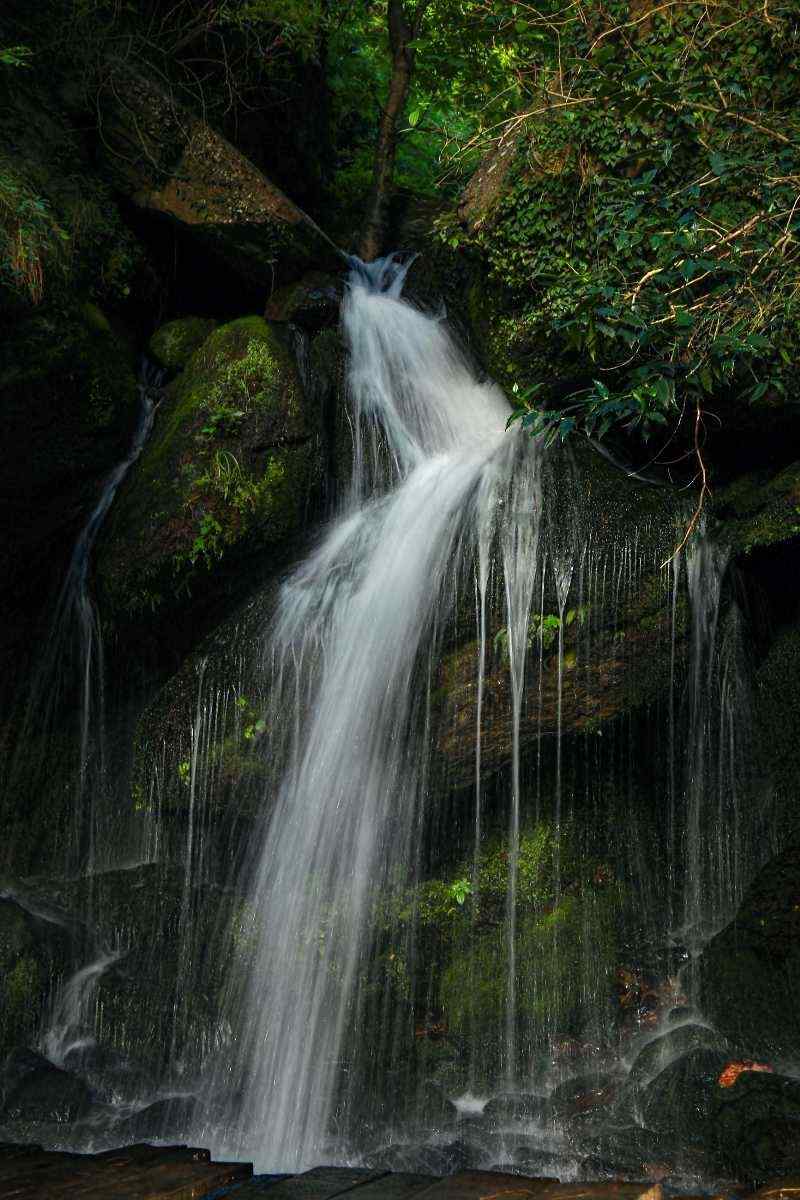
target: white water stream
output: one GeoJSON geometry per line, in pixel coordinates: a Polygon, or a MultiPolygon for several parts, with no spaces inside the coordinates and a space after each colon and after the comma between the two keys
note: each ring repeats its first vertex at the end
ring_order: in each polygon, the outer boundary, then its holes
{"type": "MultiPolygon", "coordinates": [[[[350,356],[349,381],[356,435],[354,476],[349,505],[319,546],[284,587],[272,641],[288,696],[300,696],[296,738],[265,842],[254,896],[252,933],[258,948],[249,993],[244,1034],[232,1075],[245,1081],[236,1121],[236,1139],[274,1170],[295,1171],[325,1160],[344,1037],[353,1017],[357,979],[370,940],[369,919],[375,893],[389,879],[409,877],[411,847],[425,780],[425,745],[417,733],[423,720],[415,679],[424,668],[436,624],[453,604],[454,583],[486,544],[495,508],[504,507],[504,561],[515,694],[519,697],[537,551],[539,514],[537,445],[505,430],[510,407],[496,386],[478,382],[441,323],[398,298],[405,271],[391,258],[352,272],[342,315],[350,356]]],[[[518,826],[518,796],[511,825],[518,826]]]]}

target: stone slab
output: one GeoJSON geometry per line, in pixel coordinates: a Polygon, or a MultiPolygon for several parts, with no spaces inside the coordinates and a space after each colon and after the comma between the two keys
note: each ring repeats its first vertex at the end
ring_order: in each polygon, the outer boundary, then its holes
{"type": "Polygon", "coordinates": [[[120,1200],[200,1200],[214,1191],[250,1179],[253,1165],[246,1163],[212,1163],[208,1150],[189,1147],[159,1147],[136,1145],[96,1155],[80,1155],[43,1151],[38,1148],[0,1147],[0,1194],[4,1200],[120,1200]]]}
{"type": "Polygon", "coordinates": [[[233,1193],[231,1200],[258,1200],[268,1195],[271,1200],[330,1200],[346,1192],[361,1188],[387,1176],[388,1172],[358,1168],[318,1167],[298,1175],[278,1179],[270,1178],[265,1181],[255,1179],[233,1193]]]}

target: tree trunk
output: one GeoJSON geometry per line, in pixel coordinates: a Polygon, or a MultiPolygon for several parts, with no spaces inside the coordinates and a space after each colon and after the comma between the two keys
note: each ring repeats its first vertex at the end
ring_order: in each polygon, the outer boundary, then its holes
{"type": "Polygon", "coordinates": [[[388,0],[388,25],[392,67],[388,96],[380,120],[374,158],[373,177],[359,252],[360,257],[366,262],[377,258],[382,251],[386,231],[387,211],[393,183],[397,141],[397,125],[405,107],[413,74],[414,60],[413,40],[418,31],[428,0],[421,0],[413,20],[409,21],[404,11],[403,0],[388,0]]]}

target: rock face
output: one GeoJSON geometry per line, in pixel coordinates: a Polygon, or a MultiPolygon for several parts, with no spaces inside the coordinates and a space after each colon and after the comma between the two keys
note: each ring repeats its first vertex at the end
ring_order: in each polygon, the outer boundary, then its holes
{"type": "Polygon", "coordinates": [[[271,289],[277,279],[288,277],[324,258],[337,257],[314,223],[246,157],[205,122],[188,111],[154,81],[118,62],[109,63],[100,102],[105,166],[117,186],[140,208],[168,216],[189,229],[204,245],[251,282],[271,289]]]}
{"type": "Polygon", "coordinates": [[[2,1121],[71,1124],[87,1112],[90,1104],[90,1096],[86,1085],[75,1076],[54,1066],[38,1056],[28,1055],[24,1064],[20,1065],[19,1056],[10,1064],[10,1069],[17,1072],[17,1083],[9,1089],[0,1116],[2,1121]]]}
{"type": "Polygon", "coordinates": [[[65,929],[30,914],[11,897],[0,899],[0,1058],[13,1047],[26,1042],[35,1035],[42,1010],[65,968],[69,953],[69,938],[65,929]]]}
{"type": "Polygon", "coordinates": [[[304,527],[307,511],[313,510],[323,471],[321,436],[314,413],[308,413],[287,345],[269,324],[258,317],[246,317],[217,328],[192,355],[178,378],[168,387],[151,436],[135,472],[120,493],[99,545],[97,573],[103,611],[114,623],[135,622],[162,628],[164,612],[180,613],[192,595],[195,613],[242,582],[230,576],[232,563],[243,564],[246,555],[258,555],[258,566],[280,562],[290,543],[304,527]]]}
{"type": "Polygon", "coordinates": [[[794,1056],[800,1051],[800,1008],[796,1002],[800,989],[800,847],[794,847],[772,860],[760,871],[745,895],[735,920],[711,941],[701,955],[698,974],[702,1008],[719,1030],[751,1055],[768,1058],[794,1056]]]}

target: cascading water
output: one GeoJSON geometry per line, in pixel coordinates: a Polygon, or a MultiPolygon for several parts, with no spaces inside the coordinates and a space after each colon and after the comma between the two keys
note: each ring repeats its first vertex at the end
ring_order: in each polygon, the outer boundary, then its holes
{"type": "MultiPolygon", "coordinates": [[[[580,459],[506,430],[509,405],[492,382],[480,382],[441,321],[400,298],[407,265],[392,257],[367,266],[354,262],[343,306],[355,464],[341,513],[275,597],[270,587],[188,663],[180,693],[181,724],[166,693],[139,734],[136,798],[140,856],[149,862],[133,886],[163,894],[176,954],[163,976],[147,946],[138,946],[123,905],[57,997],[42,1044],[54,1061],[76,1063],[85,1049],[101,1083],[105,1036],[127,1063],[137,1061],[136,1026],[116,1005],[127,973],[140,968],[164,985],[148,1019],[165,1052],[135,1098],[129,1084],[105,1088],[117,1106],[199,1090],[203,1105],[181,1133],[221,1154],[253,1158],[260,1169],[286,1171],[337,1161],[442,1173],[461,1163],[575,1176],[591,1153],[588,1125],[578,1134],[564,1122],[558,1088],[575,1075],[619,1083],[643,1041],[669,1033],[672,1009],[692,1001],[691,971],[676,981],[685,948],[695,956],[708,932],[726,918],[759,857],[744,795],[742,620],[725,579],[726,555],[702,538],[667,572],[658,569],[683,515],[671,499],[647,517],[640,491],[615,515],[611,488],[580,459]],[[657,1013],[613,989],[659,992],[657,1013]],[[228,990],[221,1017],[215,1008],[218,979],[228,990]]],[[[96,869],[121,850],[92,808],[86,867],[91,898],[96,869]]],[[[98,702],[88,701],[81,763],[96,761],[98,702]]],[[[89,1135],[113,1145],[115,1114],[89,1135]]],[[[75,588],[87,597],[89,538],[75,588]]],[[[675,1053],[665,1035],[661,1066],[675,1053]]]]}
{"type": "Polygon", "coordinates": [[[497,505],[506,502],[505,528],[521,530],[507,539],[506,572],[520,584],[509,589],[508,606],[515,655],[523,657],[535,546],[537,450],[504,433],[509,409],[497,387],[477,383],[440,323],[398,300],[404,270],[391,258],[352,272],[342,318],[351,353],[349,377],[357,438],[351,503],[317,550],[284,587],[272,640],[288,690],[301,696],[299,733],[269,826],[253,901],[256,954],[243,1037],[234,1074],[245,1081],[237,1125],[242,1142],[265,1138],[261,1152],[277,1170],[297,1169],[324,1158],[346,1030],[353,1017],[357,977],[370,941],[369,917],[375,896],[388,880],[411,875],[410,853],[425,775],[418,682],[441,612],[453,603],[453,585],[497,505]],[[296,663],[300,680],[289,679],[296,663]]]}
{"type": "MultiPolygon", "coordinates": [[[[209,1091],[231,1097],[222,1130],[214,1113],[202,1134],[272,1170],[295,1170],[363,1152],[363,1138],[352,1130],[364,1057],[388,1053],[386,1072],[394,1070],[392,1038],[408,1036],[394,999],[368,1000],[386,897],[419,887],[435,796],[439,769],[430,749],[449,750],[448,720],[431,700],[449,634],[461,619],[461,595],[474,592],[477,640],[466,678],[472,808],[471,879],[457,885],[460,905],[469,893],[477,922],[465,924],[463,988],[485,993],[487,960],[502,980],[502,1014],[496,1036],[482,1029],[474,997],[463,999],[473,1043],[462,1079],[470,1105],[480,1076],[513,1091],[553,1086],[573,1070],[563,1058],[564,1027],[580,1030],[579,1046],[600,1048],[607,1068],[617,1062],[607,1005],[608,967],[592,950],[596,938],[610,938],[620,912],[604,866],[588,884],[561,870],[582,837],[586,857],[596,836],[615,853],[620,877],[637,899],[643,941],[667,943],[664,895],[658,884],[658,838],[637,826],[632,802],[609,801],[633,787],[633,734],[623,721],[607,743],[586,741],[586,764],[564,759],[564,727],[592,730],[592,705],[603,711],[605,688],[617,688],[617,705],[630,707],[625,674],[648,673],[636,650],[619,623],[639,621],[643,579],[657,579],[666,529],[595,542],[583,511],[576,465],[505,429],[510,407],[494,384],[478,381],[441,322],[400,299],[407,266],[393,257],[368,265],[354,263],[343,306],[354,445],[354,472],[345,509],[282,589],[266,655],[274,680],[267,710],[282,716],[272,740],[275,760],[285,764],[237,937],[252,955],[244,1001],[235,988],[225,1023],[239,1038],[225,1044],[209,1091]],[[483,810],[486,770],[492,771],[497,688],[508,693],[501,742],[508,747],[504,844],[505,914],[499,928],[479,893],[490,831],[483,810]],[[531,900],[531,853],[552,862],[545,895],[531,900]],[[522,731],[536,743],[535,787],[521,769],[522,731]],[[358,1045],[360,1024],[370,1022],[372,1050],[358,1045]],[[489,631],[504,619],[489,663],[489,631]],[[626,845],[616,846],[615,830],[626,823],[626,845]],[[553,1057],[549,1067],[540,1057],[549,1038],[553,1057]],[[576,834],[578,809],[587,832],[576,834]],[[546,813],[550,826],[530,826],[546,813]],[[531,937],[544,958],[531,957],[531,937]],[[525,822],[525,873],[520,877],[525,822]]],[[[708,715],[720,660],[714,637],[724,563],[698,583],[708,552],[701,542],[688,562],[691,639],[688,700],[693,765],[686,787],[684,912],[688,921],[704,905],[706,869],[693,859],[707,798],[711,750],[721,723],[708,715]]],[[[657,617],[644,624],[646,655],[659,644],[668,669],[669,712],[662,716],[673,750],[684,640],[677,569],[648,586],[657,617]]],[[[415,978],[418,934],[383,923],[389,963],[402,957],[419,1012],[424,981],[415,978]]],[[[663,841],[673,838],[679,794],[673,779],[663,841]]],[[[432,1025],[439,1005],[438,983],[427,999],[432,1025]]],[[[730,709],[731,680],[719,694],[730,709]]],[[[499,1154],[513,1153],[502,1134],[499,1154]]],[[[668,852],[661,869],[675,874],[668,852]]]]}

